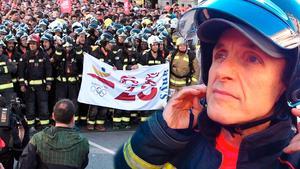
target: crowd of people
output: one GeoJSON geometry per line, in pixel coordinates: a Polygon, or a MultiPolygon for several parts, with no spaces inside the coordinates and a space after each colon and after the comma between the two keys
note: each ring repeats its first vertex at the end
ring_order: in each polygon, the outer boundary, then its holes
{"type": "MultiPolygon", "coordinates": [[[[64,13],[60,12],[60,3],[49,0],[15,0],[13,1],[2,1],[0,16],[0,94],[8,101],[18,98],[24,107],[20,109],[24,116],[22,123],[18,123],[17,128],[23,126],[25,131],[18,131],[25,137],[13,148],[18,148],[19,152],[18,158],[23,149],[27,145],[26,151],[23,158],[30,161],[34,160],[29,154],[39,151],[37,140],[41,142],[42,134],[34,137],[27,146],[29,139],[29,134],[44,129],[43,134],[50,135],[56,132],[68,132],[49,128],[52,121],[57,122],[57,117],[51,115],[52,109],[56,102],[65,98],[70,99],[75,108],[74,113],[74,122],[88,130],[106,131],[108,120],[112,122],[113,129],[117,130],[125,128],[130,128],[133,122],[140,123],[145,121],[154,111],[127,111],[83,104],[77,102],[83,67],[83,54],[87,53],[119,70],[133,70],[145,65],[155,65],[170,62],[170,91],[177,91],[182,87],[199,83],[199,66],[195,51],[197,42],[193,40],[187,41],[177,32],[178,18],[192,6],[185,7],[174,3],[171,7],[167,2],[165,9],[155,9],[145,8],[132,1],[129,13],[125,11],[123,2],[104,2],[96,0],[92,2],[78,1],[72,1],[72,13],[64,13]]],[[[72,118],[62,122],[72,125],[72,118]]],[[[22,163],[25,168],[26,164],[22,163]]]]}

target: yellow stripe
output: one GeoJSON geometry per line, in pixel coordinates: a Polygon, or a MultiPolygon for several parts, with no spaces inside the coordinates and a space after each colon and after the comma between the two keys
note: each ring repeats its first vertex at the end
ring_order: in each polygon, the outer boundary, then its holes
{"type": "Polygon", "coordinates": [[[20,78],[19,81],[20,82],[24,82],[24,78],[20,78]]]}
{"type": "Polygon", "coordinates": [[[62,52],[55,51],[55,54],[58,55],[62,55],[62,52]]]}
{"type": "Polygon", "coordinates": [[[194,82],[198,82],[198,79],[194,77],[192,77],[192,81],[194,82]]]}
{"type": "Polygon", "coordinates": [[[8,73],[8,69],[7,66],[4,66],[3,69],[4,69],[4,73],[8,73]]]}
{"type": "Polygon", "coordinates": [[[13,83],[8,83],[6,84],[1,84],[0,86],[0,90],[2,90],[11,88],[15,87],[13,85],[13,83]]]}
{"type": "Polygon", "coordinates": [[[123,68],[123,70],[126,70],[127,65],[124,65],[123,68]]]}
{"type": "Polygon", "coordinates": [[[141,121],[143,122],[147,121],[148,117],[141,117],[141,121]]]}
{"type": "Polygon", "coordinates": [[[171,78],[170,81],[170,83],[177,85],[186,85],[186,81],[184,80],[175,80],[171,78]]]}
{"type": "Polygon", "coordinates": [[[155,64],[161,64],[161,61],[157,60],[156,59],[155,64]]]}
{"type": "Polygon", "coordinates": [[[49,81],[53,81],[55,79],[52,77],[47,77],[46,80],[49,81]]]}
{"type": "Polygon", "coordinates": [[[28,84],[33,85],[38,85],[43,84],[43,80],[32,80],[28,82],[30,83],[28,84]]]}
{"type": "Polygon", "coordinates": [[[126,162],[129,166],[130,168],[135,169],[160,169],[164,166],[162,165],[154,165],[147,162],[143,160],[134,153],[131,146],[130,141],[131,143],[131,139],[130,138],[126,144],[125,142],[123,149],[124,157],[126,162]]]}
{"type": "Polygon", "coordinates": [[[87,123],[90,124],[95,124],[95,121],[93,121],[87,120],[87,123]]]}
{"type": "Polygon", "coordinates": [[[27,120],[27,124],[30,125],[34,124],[35,122],[35,120],[27,120]]]}
{"type": "Polygon", "coordinates": [[[6,62],[0,62],[0,66],[6,65],[6,62]]]}
{"type": "Polygon", "coordinates": [[[14,77],[12,80],[13,83],[16,83],[17,81],[16,77],[15,79],[14,77]]]}
{"type": "Polygon", "coordinates": [[[113,117],[113,122],[121,122],[122,120],[122,118],[119,118],[113,117]]]}
{"type": "Polygon", "coordinates": [[[45,125],[49,124],[50,121],[48,120],[40,120],[41,125],[45,125]]]}
{"type": "Polygon", "coordinates": [[[166,163],[162,169],[175,169],[177,168],[170,163],[166,163]]]}
{"type": "Polygon", "coordinates": [[[87,120],[87,117],[82,117],[84,116],[80,117],[80,120],[87,120]]]}
{"type": "Polygon", "coordinates": [[[78,121],[79,117],[77,116],[75,116],[74,119],[76,121],[78,121]]]}
{"type": "Polygon", "coordinates": [[[130,122],[130,118],[126,117],[122,117],[122,119],[121,117],[122,121],[126,122],[130,122]]]}
{"type": "Polygon", "coordinates": [[[149,59],[148,64],[154,64],[155,63],[154,60],[150,60],[149,59]]]}
{"type": "Polygon", "coordinates": [[[105,123],[105,121],[103,120],[96,120],[96,124],[100,124],[100,125],[105,123]]]}
{"type": "Polygon", "coordinates": [[[137,113],[133,113],[129,115],[132,117],[137,117],[138,114],[137,113]]]}
{"type": "Polygon", "coordinates": [[[76,51],[76,55],[77,53],[78,55],[83,53],[82,49],[81,51],[76,51]]]}

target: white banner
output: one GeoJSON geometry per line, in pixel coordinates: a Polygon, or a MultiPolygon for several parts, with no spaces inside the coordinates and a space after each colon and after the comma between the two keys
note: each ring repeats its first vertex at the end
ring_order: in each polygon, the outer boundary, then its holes
{"type": "Polygon", "coordinates": [[[113,70],[113,67],[101,61],[86,53],[84,55],[83,74],[81,86],[78,98],[78,102],[89,104],[125,110],[151,110],[162,109],[166,105],[169,87],[169,63],[165,64],[152,66],[143,66],[138,69],[129,71],[117,70],[113,70]]]}

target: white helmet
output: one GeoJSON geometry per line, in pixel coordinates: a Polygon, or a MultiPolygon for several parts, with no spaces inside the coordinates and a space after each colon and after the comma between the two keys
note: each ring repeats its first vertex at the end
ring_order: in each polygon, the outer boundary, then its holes
{"type": "Polygon", "coordinates": [[[151,45],[155,44],[153,43],[158,43],[158,45],[161,41],[161,39],[157,36],[153,35],[149,37],[147,41],[149,49],[151,49],[151,45]]]}

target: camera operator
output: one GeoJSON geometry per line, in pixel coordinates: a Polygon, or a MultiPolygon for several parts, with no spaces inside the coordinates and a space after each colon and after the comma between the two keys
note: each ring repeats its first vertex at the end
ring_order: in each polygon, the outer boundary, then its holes
{"type": "Polygon", "coordinates": [[[13,169],[14,163],[14,159],[18,160],[21,154],[23,149],[29,141],[29,134],[27,126],[26,128],[26,123],[22,111],[24,110],[24,106],[20,102],[18,98],[16,97],[8,101],[4,96],[0,95],[0,163],[2,163],[5,169],[13,169]]]}

